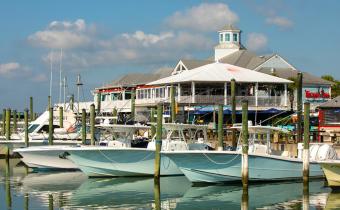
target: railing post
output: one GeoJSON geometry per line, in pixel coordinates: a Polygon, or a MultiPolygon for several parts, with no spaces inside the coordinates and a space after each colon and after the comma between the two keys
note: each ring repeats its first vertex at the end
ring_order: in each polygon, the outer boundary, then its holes
{"type": "Polygon", "coordinates": [[[160,151],[161,153],[162,141],[162,128],[163,112],[163,108],[161,104],[158,104],[157,107],[157,125],[155,143],[156,150],[155,153],[155,171],[154,178],[155,180],[159,180],[160,176],[160,170],[161,156],[160,151]]]}

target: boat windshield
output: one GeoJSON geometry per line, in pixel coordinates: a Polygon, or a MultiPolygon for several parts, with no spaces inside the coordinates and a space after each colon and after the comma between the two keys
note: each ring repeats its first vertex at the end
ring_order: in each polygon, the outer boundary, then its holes
{"type": "Polygon", "coordinates": [[[28,133],[32,133],[39,125],[40,124],[31,124],[28,129],[28,133]]]}

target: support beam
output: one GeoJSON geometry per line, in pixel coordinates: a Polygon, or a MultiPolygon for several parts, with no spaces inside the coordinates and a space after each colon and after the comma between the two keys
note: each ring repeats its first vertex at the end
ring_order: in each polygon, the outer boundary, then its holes
{"type": "Polygon", "coordinates": [[[218,108],[218,151],[222,151],[223,149],[223,105],[219,105],[218,108]]]}
{"type": "Polygon", "coordinates": [[[224,84],[224,105],[226,106],[228,102],[228,98],[227,100],[228,94],[227,90],[228,86],[226,81],[224,84]]]}
{"type": "Polygon", "coordinates": [[[255,85],[255,91],[254,89],[255,95],[255,105],[257,108],[258,104],[258,82],[256,82],[255,85]]]}
{"type": "Polygon", "coordinates": [[[284,106],[287,107],[288,105],[288,88],[286,82],[284,85],[284,106]]]}
{"type": "Polygon", "coordinates": [[[195,94],[196,90],[195,92],[195,82],[192,82],[191,85],[191,93],[192,97],[191,101],[192,103],[196,103],[195,94]]]}
{"type": "Polygon", "coordinates": [[[179,83],[177,87],[177,102],[180,102],[181,100],[181,84],[179,83]]]}
{"type": "Polygon", "coordinates": [[[248,147],[249,149],[248,142],[248,101],[246,100],[245,99],[242,103],[242,179],[243,189],[248,189],[248,180],[249,176],[248,163],[248,147]]]}

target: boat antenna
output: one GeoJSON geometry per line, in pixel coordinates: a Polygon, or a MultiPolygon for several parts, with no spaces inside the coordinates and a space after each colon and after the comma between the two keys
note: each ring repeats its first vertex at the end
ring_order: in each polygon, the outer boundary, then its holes
{"type": "Polygon", "coordinates": [[[50,56],[50,86],[49,95],[52,99],[52,89],[53,73],[53,52],[51,49],[50,56]]]}
{"type": "Polygon", "coordinates": [[[65,75],[63,81],[64,95],[63,99],[64,105],[64,111],[66,108],[66,95],[67,83],[67,79],[65,75]]]}
{"type": "Polygon", "coordinates": [[[63,84],[62,77],[62,58],[63,52],[61,47],[60,50],[60,64],[59,68],[60,66],[59,71],[59,102],[58,100],[59,104],[61,103],[62,93],[62,88],[63,84]]]}
{"type": "Polygon", "coordinates": [[[79,115],[79,110],[80,96],[80,89],[83,84],[81,81],[81,76],[82,75],[78,74],[77,79],[77,84],[76,82],[77,88],[77,112],[79,115]]]}

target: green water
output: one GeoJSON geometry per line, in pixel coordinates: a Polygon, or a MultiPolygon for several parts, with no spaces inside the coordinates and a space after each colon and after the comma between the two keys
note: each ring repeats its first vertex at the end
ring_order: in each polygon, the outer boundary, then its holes
{"type": "Polygon", "coordinates": [[[80,172],[46,173],[28,173],[24,166],[18,166],[19,160],[10,160],[8,165],[5,160],[0,160],[0,209],[89,209],[241,209],[241,205],[246,206],[250,209],[301,209],[307,206],[311,209],[340,209],[340,193],[332,193],[330,188],[324,186],[324,180],[311,181],[309,194],[302,195],[302,183],[290,182],[266,184],[254,184],[249,187],[248,197],[243,192],[239,184],[225,185],[194,186],[183,176],[161,178],[159,188],[154,186],[153,178],[133,178],[89,179],[80,172]]]}

